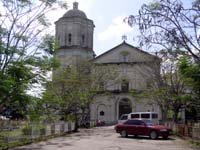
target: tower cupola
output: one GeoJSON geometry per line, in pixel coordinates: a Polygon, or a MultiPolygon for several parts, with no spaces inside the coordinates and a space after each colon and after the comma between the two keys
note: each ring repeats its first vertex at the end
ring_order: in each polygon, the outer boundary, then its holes
{"type": "Polygon", "coordinates": [[[89,58],[93,58],[94,54],[93,47],[93,33],[95,25],[94,25],[93,21],[87,18],[86,14],[82,11],[78,9],[78,2],[74,2],[73,5],[73,9],[70,10],[65,13],[59,20],[55,22],[56,28],[56,40],[58,44],[58,49],[56,53],[57,56],[67,57],[71,56],[72,57],[89,58]]]}

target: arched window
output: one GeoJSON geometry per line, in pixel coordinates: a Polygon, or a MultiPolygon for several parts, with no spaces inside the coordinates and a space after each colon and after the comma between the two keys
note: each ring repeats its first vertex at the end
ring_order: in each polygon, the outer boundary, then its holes
{"type": "Polygon", "coordinates": [[[100,116],[104,116],[105,115],[104,111],[100,111],[100,116]]]}
{"type": "Polygon", "coordinates": [[[124,92],[128,92],[129,90],[129,82],[126,80],[122,80],[121,85],[121,91],[124,92]]]}
{"type": "Polygon", "coordinates": [[[70,34],[72,33],[68,34],[68,43],[71,44],[72,38],[72,34],[70,34]]]}

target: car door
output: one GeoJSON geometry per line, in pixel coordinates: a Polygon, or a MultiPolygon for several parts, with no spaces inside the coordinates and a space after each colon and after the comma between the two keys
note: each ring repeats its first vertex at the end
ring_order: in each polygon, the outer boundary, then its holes
{"type": "Polygon", "coordinates": [[[148,135],[148,128],[145,122],[141,120],[139,120],[136,122],[137,126],[137,135],[148,135]]]}
{"type": "Polygon", "coordinates": [[[129,120],[125,122],[126,130],[128,133],[128,134],[135,135],[137,131],[137,128],[135,127],[137,127],[135,123],[135,120],[129,120]]]}

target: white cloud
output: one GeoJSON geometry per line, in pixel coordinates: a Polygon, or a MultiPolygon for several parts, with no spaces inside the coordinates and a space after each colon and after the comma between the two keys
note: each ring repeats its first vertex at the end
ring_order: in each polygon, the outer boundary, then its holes
{"type": "Polygon", "coordinates": [[[132,28],[127,24],[123,22],[123,19],[126,17],[124,16],[119,16],[115,18],[112,21],[111,25],[108,26],[107,29],[106,29],[102,32],[101,32],[96,36],[98,36],[98,40],[104,41],[110,39],[117,37],[121,37],[123,35],[132,31],[133,31],[133,28],[132,28]]]}

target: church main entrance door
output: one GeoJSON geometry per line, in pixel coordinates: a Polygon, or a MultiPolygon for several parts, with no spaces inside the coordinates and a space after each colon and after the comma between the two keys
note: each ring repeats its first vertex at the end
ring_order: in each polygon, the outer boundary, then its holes
{"type": "Polygon", "coordinates": [[[121,99],[119,102],[119,114],[118,118],[121,118],[119,117],[123,114],[128,114],[132,112],[131,103],[129,99],[121,99]]]}

